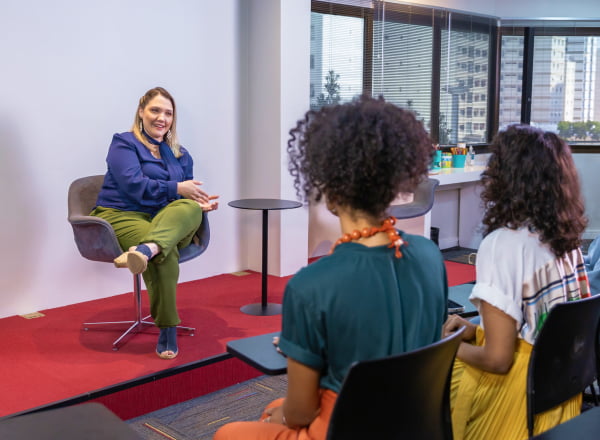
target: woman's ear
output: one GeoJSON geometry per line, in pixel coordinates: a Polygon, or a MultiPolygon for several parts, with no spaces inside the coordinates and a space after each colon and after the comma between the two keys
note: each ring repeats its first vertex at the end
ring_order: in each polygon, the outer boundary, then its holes
{"type": "Polygon", "coordinates": [[[326,206],[327,208],[332,214],[336,216],[338,215],[337,206],[337,205],[326,198],[326,206]]]}

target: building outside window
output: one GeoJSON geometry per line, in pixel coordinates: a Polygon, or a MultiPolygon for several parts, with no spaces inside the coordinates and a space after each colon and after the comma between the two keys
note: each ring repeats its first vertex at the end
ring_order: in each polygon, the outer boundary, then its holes
{"type": "Polygon", "coordinates": [[[443,9],[373,0],[337,0],[328,2],[314,0],[311,19],[310,104],[312,109],[348,101],[360,94],[382,95],[389,101],[414,112],[430,133],[433,140],[443,145],[461,142],[485,145],[496,131],[510,124],[524,122],[559,134],[572,143],[598,142],[600,138],[600,26],[555,25],[535,19],[520,25],[491,17],[460,13],[443,9]]]}
{"type": "MultiPolygon", "coordinates": [[[[600,37],[581,35],[585,31],[570,29],[567,33],[559,28],[554,35],[552,29],[532,29],[542,34],[533,36],[531,87],[531,101],[529,123],[545,130],[555,132],[568,141],[581,143],[600,141],[600,37]]],[[[500,72],[499,127],[502,128],[510,124],[520,122],[523,93],[524,37],[515,35],[502,36],[500,72]]]]}

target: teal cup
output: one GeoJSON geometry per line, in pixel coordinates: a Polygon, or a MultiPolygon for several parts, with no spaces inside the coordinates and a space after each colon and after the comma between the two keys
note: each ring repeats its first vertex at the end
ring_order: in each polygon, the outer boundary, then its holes
{"type": "Polygon", "coordinates": [[[441,167],[442,157],[442,151],[438,149],[438,150],[435,151],[432,163],[432,167],[435,168],[439,168],[441,167]]]}
{"type": "Polygon", "coordinates": [[[453,155],[452,158],[452,168],[464,168],[465,166],[466,159],[466,155],[453,155]]]}

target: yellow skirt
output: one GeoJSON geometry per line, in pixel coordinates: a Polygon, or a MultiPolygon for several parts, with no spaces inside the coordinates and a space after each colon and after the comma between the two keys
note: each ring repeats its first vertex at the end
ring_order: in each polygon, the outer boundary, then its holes
{"type": "MultiPolygon", "coordinates": [[[[526,385],[528,366],[532,348],[531,344],[519,339],[517,345],[513,364],[509,372],[505,375],[486,372],[466,364],[457,358],[454,364],[451,386],[451,403],[454,440],[520,440],[528,438],[527,421],[526,385]]],[[[545,431],[580,414],[582,399],[580,394],[558,406],[536,416],[534,430],[535,435],[545,431]]],[[[484,330],[478,326],[475,345],[482,346],[484,342],[484,330]]]]}

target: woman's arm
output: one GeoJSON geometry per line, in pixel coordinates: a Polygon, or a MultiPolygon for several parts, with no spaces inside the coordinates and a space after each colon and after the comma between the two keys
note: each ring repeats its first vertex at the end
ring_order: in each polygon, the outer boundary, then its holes
{"type": "Polygon", "coordinates": [[[271,412],[268,422],[275,423],[284,423],[291,428],[298,428],[306,426],[310,424],[318,414],[320,409],[320,390],[319,386],[320,376],[320,372],[298,362],[288,357],[287,366],[288,383],[287,388],[287,394],[282,407],[274,408],[271,412]]]}
{"type": "Polygon", "coordinates": [[[504,374],[508,372],[512,366],[517,338],[516,324],[514,319],[497,308],[484,301],[481,301],[480,313],[485,326],[485,342],[483,346],[477,346],[462,342],[457,353],[457,357],[467,363],[473,366],[488,372],[499,374],[504,374]]]}

